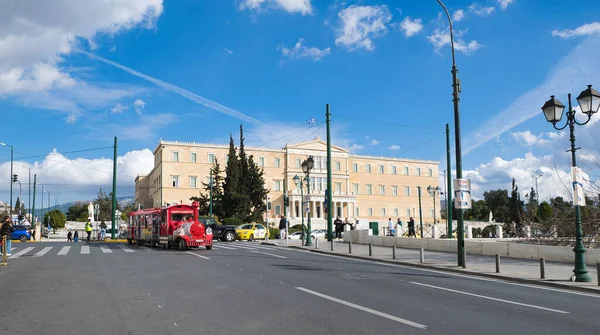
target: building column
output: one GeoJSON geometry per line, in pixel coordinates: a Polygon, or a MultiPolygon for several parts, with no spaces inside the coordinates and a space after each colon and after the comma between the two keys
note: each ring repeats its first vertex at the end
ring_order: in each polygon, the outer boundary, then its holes
{"type": "Polygon", "coordinates": [[[346,205],[347,203],[347,217],[348,219],[352,218],[351,206],[351,202],[347,202],[346,205]]]}

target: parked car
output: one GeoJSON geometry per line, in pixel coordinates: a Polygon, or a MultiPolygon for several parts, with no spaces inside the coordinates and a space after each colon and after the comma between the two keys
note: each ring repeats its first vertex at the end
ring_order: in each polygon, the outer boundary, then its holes
{"type": "Polygon", "coordinates": [[[248,224],[244,224],[239,226],[236,230],[236,240],[245,240],[252,241],[256,239],[266,239],[268,233],[266,228],[263,224],[252,223],[248,224]]]}
{"type": "Polygon", "coordinates": [[[291,234],[289,234],[288,239],[296,240],[300,240],[302,236],[302,232],[300,231],[296,231],[298,232],[295,232],[291,234]]]}
{"type": "Polygon", "coordinates": [[[315,229],[311,231],[311,235],[312,239],[321,238],[326,238],[327,234],[327,230],[325,229],[315,229]]]}
{"type": "Polygon", "coordinates": [[[30,240],[31,239],[31,235],[27,227],[20,225],[16,225],[15,227],[14,225],[14,230],[11,237],[12,240],[20,240],[21,242],[25,242],[30,240]]]}
{"type": "Polygon", "coordinates": [[[231,242],[235,241],[236,237],[236,225],[222,225],[218,224],[215,218],[209,217],[199,217],[198,220],[203,224],[210,227],[213,233],[213,239],[217,239],[226,242],[231,242]]]}

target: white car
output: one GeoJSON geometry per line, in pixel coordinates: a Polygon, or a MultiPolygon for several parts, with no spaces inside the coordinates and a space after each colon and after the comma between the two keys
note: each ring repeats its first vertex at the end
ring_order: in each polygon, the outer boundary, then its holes
{"type": "Polygon", "coordinates": [[[291,234],[289,234],[288,239],[295,240],[300,240],[302,236],[302,232],[298,231],[296,232],[295,232],[291,234]]]}
{"type": "Polygon", "coordinates": [[[322,239],[326,238],[327,232],[327,230],[325,229],[315,229],[311,231],[311,235],[312,239],[322,239]]]}

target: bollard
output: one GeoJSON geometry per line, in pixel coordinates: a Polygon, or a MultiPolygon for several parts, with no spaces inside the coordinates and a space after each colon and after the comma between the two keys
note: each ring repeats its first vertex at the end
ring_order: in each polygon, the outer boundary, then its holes
{"type": "Polygon", "coordinates": [[[369,256],[372,256],[372,243],[369,243],[368,247],[369,245],[369,256]]]}
{"type": "Polygon", "coordinates": [[[315,239],[315,249],[318,249],[318,239],[315,239]]]}
{"type": "Polygon", "coordinates": [[[597,278],[598,286],[600,286],[600,262],[598,263],[597,264],[597,278]]]}
{"type": "Polygon", "coordinates": [[[392,253],[393,259],[396,259],[396,247],[394,244],[392,247],[392,253]]]}
{"type": "Polygon", "coordinates": [[[334,251],[334,241],[333,237],[330,241],[330,247],[331,251],[334,251]]]}
{"type": "Polygon", "coordinates": [[[500,256],[499,254],[495,254],[496,266],[496,273],[500,273],[500,256]]]}
{"type": "Polygon", "coordinates": [[[424,248],[420,248],[420,263],[424,263],[424,248]]]}
{"type": "Polygon", "coordinates": [[[540,258],[540,275],[541,279],[545,279],[545,260],[544,258],[540,258]]]}
{"type": "Polygon", "coordinates": [[[349,244],[349,254],[353,253],[352,252],[352,242],[350,239],[349,244]]]}

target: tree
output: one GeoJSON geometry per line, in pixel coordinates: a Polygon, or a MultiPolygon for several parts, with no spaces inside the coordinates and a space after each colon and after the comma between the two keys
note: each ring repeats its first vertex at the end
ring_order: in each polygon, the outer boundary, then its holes
{"type": "Polygon", "coordinates": [[[121,218],[123,221],[128,222],[129,214],[132,212],[137,210],[136,204],[132,202],[130,203],[129,203],[122,209],[121,218]]]}
{"type": "Polygon", "coordinates": [[[484,198],[489,210],[491,210],[496,222],[505,222],[509,221],[508,198],[508,191],[499,189],[495,190],[488,191],[484,193],[484,198]]]}
{"type": "MultiPolygon", "coordinates": [[[[223,200],[223,179],[221,175],[221,169],[217,159],[216,158],[210,170],[212,177],[212,183],[213,215],[223,219],[225,215],[223,200]]],[[[202,182],[204,192],[200,191],[199,196],[193,196],[189,199],[192,201],[197,201],[199,204],[199,215],[208,215],[210,212],[210,205],[211,187],[209,183],[202,182]]]]}
{"type": "MultiPolygon", "coordinates": [[[[107,194],[100,188],[97,198],[95,202],[99,205],[99,212],[97,215],[97,219],[100,221],[104,220],[105,221],[112,221],[112,193],[107,194]]],[[[120,206],[117,201],[117,210],[120,210],[120,206]]]]}
{"type": "Polygon", "coordinates": [[[90,216],[89,215],[88,211],[87,206],[84,202],[79,201],[74,204],[74,205],[69,207],[66,214],[66,217],[68,221],[76,221],[84,219],[85,219],[90,216]]]}
{"type": "Polygon", "coordinates": [[[240,171],[239,162],[237,158],[235,145],[231,133],[230,136],[230,140],[227,164],[225,170],[226,174],[223,185],[223,201],[222,199],[223,213],[224,217],[239,217],[239,213],[238,206],[240,202],[239,192],[240,192],[239,182],[240,176],[240,171]]]}
{"type": "Polygon", "coordinates": [[[238,152],[239,160],[239,173],[238,177],[239,189],[239,216],[237,216],[243,220],[248,220],[251,216],[251,211],[252,205],[251,200],[254,190],[250,184],[249,178],[251,173],[248,159],[245,150],[243,131],[243,125],[240,125],[240,144],[238,152]]]}
{"type": "Polygon", "coordinates": [[[540,204],[538,211],[538,216],[541,221],[545,221],[551,218],[552,216],[552,208],[548,202],[544,201],[540,204]]]}
{"type": "Polygon", "coordinates": [[[264,174],[264,169],[255,163],[252,155],[249,156],[248,165],[249,171],[246,180],[247,181],[246,188],[247,193],[249,196],[249,201],[252,211],[247,218],[248,221],[261,221],[266,210],[266,197],[270,190],[265,189],[264,174]]]}
{"type": "Polygon", "coordinates": [[[485,200],[477,200],[479,201],[472,200],[471,209],[465,211],[464,216],[465,220],[482,220],[487,221],[489,217],[489,210],[487,204],[485,200]]]}
{"type": "Polygon", "coordinates": [[[18,212],[21,207],[21,202],[19,197],[17,197],[17,199],[15,203],[14,210],[16,212],[18,212]]]}
{"type": "Polygon", "coordinates": [[[56,229],[65,227],[66,219],[66,217],[64,213],[63,213],[59,210],[53,210],[44,214],[44,226],[48,226],[49,222],[54,232],[55,233],[56,233],[56,229]]]}

